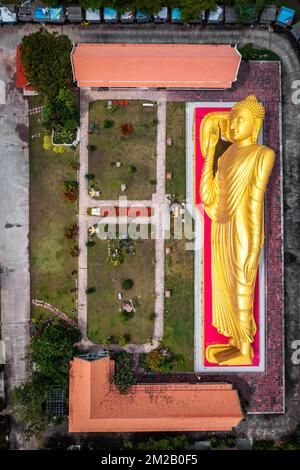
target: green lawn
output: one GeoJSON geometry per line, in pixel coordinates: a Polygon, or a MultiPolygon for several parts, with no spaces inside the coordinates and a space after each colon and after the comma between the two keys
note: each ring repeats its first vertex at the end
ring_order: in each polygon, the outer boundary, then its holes
{"type": "MultiPolygon", "coordinates": [[[[70,163],[76,156],[76,151],[68,150],[63,156],[43,149],[43,130],[40,124],[38,115],[32,115],[30,119],[30,142],[29,146],[30,158],[30,261],[31,283],[31,296],[48,302],[60,309],[70,316],[74,316],[74,308],[76,304],[76,293],[69,291],[75,287],[76,276],[71,272],[77,268],[77,258],[73,258],[69,252],[71,244],[64,239],[64,231],[65,227],[76,221],[77,203],[64,202],[61,185],[64,180],[76,180],[76,171],[70,168],[70,163]],[[41,137],[31,137],[39,132],[41,137]]],[[[38,106],[41,102],[39,97],[29,98],[30,107],[38,106]]],[[[50,315],[49,312],[34,310],[34,316],[50,315]]]]}
{"type": "Polygon", "coordinates": [[[185,123],[186,118],[185,111],[186,102],[167,102],[167,117],[166,132],[167,138],[170,137],[173,141],[171,146],[166,146],[166,170],[173,172],[173,180],[166,180],[166,192],[170,194],[175,194],[178,199],[185,198],[186,190],[186,146],[185,123]]]}
{"type": "Polygon", "coordinates": [[[95,292],[88,295],[88,337],[95,342],[101,342],[109,336],[117,338],[121,336],[130,335],[130,341],[136,343],[143,343],[153,336],[154,326],[153,316],[155,300],[154,280],[155,274],[155,243],[152,239],[136,241],[136,255],[129,254],[121,265],[115,267],[107,261],[108,249],[108,241],[95,238],[95,245],[88,248],[88,286],[97,288],[95,292]],[[119,310],[122,306],[122,301],[117,298],[120,291],[124,300],[132,299],[136,307],[136,313],[126,323],[122,323],[119,310]],[[134,283],[133,288],[127,291],[122,288],[122,282],[126,279],[131,279],[134,283]]]}
{"type": "Polygon", "coordinates": [[[165,244],[171,248],[171,254],[166,254],[165,273],[165,290],[171,290],[171,297],[165,300],[164,327],[164,333],[163,344],[169,347],[173,354],[183,357],[183,363],[178,362],[173,369],[175,371],[194,371],[194,252],[186,249],[186,239],[178,240],[171,239],[165,244]]]}
{"type": "Polygon", "coordinates": [[[103,199],[118,199],[119,195],[126,194],[129,199],[150,199],[156,188],[155,184],[156,176],[156,160],[155,156],[157,147],[157,107],[142,107],[142,101],[129,101],[128,106],[120,106],[116,111],[108,111],[107,106],[107,100],[91,102],[90,107],[89,122],[96,124],[98,130],[89,136],[89,144],[96,146],[96,150],[89,152],[89,173],[94,174],[101,190],[103,199]],[[133,133],[125,138],[121,134],[121,126],[125,123],[130,123],[133,127],[133,133]],[[105,119],[113,121],[113,126],[107,130],[102,126],[105,119]],[[136,169],[135,173],[129,174],[127,169],[128,165],[133,165],[136,169]],[[118,168],[110,163],[120,161],[123,165],[118,168]],[[121,184],[127,184],[127,189],[124,194],[121,190],[121,184]]]}

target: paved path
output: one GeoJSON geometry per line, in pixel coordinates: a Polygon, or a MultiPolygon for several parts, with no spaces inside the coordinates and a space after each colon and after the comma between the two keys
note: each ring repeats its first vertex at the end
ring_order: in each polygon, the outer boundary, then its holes
{"type": "Polygon", "coordinates": [[[4,50],[0,48],[0,78],[5,84],[6,92],[0,108],[0,244],[1,296],[1,334],[6,346],[6,367],[5,371],[7,391],[23,382],[27,376],[26,362],[25,357],[29,336],[30,304],[30,284],[28,246],[29,218],[29,171],[28,148],[28,111],[27,102],[23,100],[22,95],[14,87],[15,54],[4,50]]]}

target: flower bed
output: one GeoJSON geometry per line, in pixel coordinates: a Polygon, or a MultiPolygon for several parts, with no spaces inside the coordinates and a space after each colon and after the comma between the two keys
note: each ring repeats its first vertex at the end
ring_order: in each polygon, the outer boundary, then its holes
{"type": "Polygon", "coordinates": [[[60,146],[62,145],[68,147],[74,146],[78,145],[78,144],[80,140],[80,128],[75,129],[71,130],[68,130],[62,126],[58,126],[57,128],[52,131],[52,136],[51,134],[52,140],[52,145],[55,146],[60,146]]]}

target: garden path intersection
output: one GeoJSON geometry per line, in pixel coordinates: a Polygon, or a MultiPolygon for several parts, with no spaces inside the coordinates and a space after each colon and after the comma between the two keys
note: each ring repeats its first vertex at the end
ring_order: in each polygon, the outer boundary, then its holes
{"type": "MultiPolygon", "coordinates": [[[[75,42],[102,42],[229,43],[242,45],[251,42],[258,48],[270,49],[281,57],[283,66],[282,80],[283,154],[284,167],[285,233],[285,250],[293,253],[299,257],[299,244],[297,240],[297,227],[299,223],[298,200],[299,196],[298,169],[296,164],[300,151],[300,113],[292,99],[292,86],[294,81],[299,79],[300,71],[299,59],[287,38],[263,29],[237,28],[231,29],[194,27],[188,30],[179,25],[164,25],[163,28],[152,25],[109,26],[105,25],[82,28],[71,24],[59,27],[46,27],[51,31],[65,32],[75,42]]],[[[2,337],[7,338],[6,344],[15,343],[7,357],[7,367],[9,384],[19,384],[20,375],[16,368],[25,363],[20,358],[25,358],[30,312],[30,297],[28,267],[28,237],[29,223],[28,198],[28,160],[19,152],[15,152],[16,144],[0,150],[1,169],[0,176],[1,201],[5,201],[9,196],[9,202],[1,205],[0,243],[1,249],[1,294],[2,337]],[[16,243],[6,235],[5,223],[12,220],[24,226],[16,243]],[[20,305],[16,302],[16,284],[21,292],[22,301],[20,305]],[[12,194],[7,187],[7,181],[19,189],[12,194]],[[11,270],[16,268],[21,274],[17,280],[11,270]],[[15,332],[16,325],[23,330],[20,334],[15,332]],[[15,323],[10,322],[13,316],[15,323]]],[[[240,430],[247,434],[261,438],[277,438],[293,430],[300,419],[300,373],[299,366],[292,366],[290,359],[291,344],[294,339],[300,338],[298,274],[298,263],[286,265],[285,273],[286,295],[285,299],[287,359],[286,364],[287,389],[286,413],[276,416],[251,415],[241,425],[240,430]]],[[[23,36],[39,29],[40,25],[28,24],[14,28],[5,25],[0,31],[0,61],[11,66],[10,72],[1,64],[1,79],[12,88],[15,48],[23,36]]],[[[79,276],[83,292],[78,291],[78,304],[82,303],[82,313],[79,317],[79,324],[82,331],[86,331],[85,293],[87,264],[85,244],[89,221],[84,210],[89,204],[86,183],[81,176],[87,172],[83,158],[80,179],[85,183],[80,187],[79,212],[80,235],[79,243],[84,244],[79,266],[79,276]]],[[[15,123],[16,119],[8,119],[5,126],[0,126],[0,141],[4,142],[8,135],[16,137],[15,123]]],[[[88,142],[84,132],[88,122],[88,112],[81,109],[82,139],[88,142]]],[[[2,117],[12,116],[16,108],[15,100],[13,106],[0,107],[2,117]]],[[[22,103],[21,119],[28,128],[27,111],[22,103]]],[[[157,92],[156,96],[147,98],[160,102],[165,101],[165,94],[157,92]]],[[[105,93],[101,91],[101,99],[107,99],[105,93]]],[[[25,377],[23,368],[21,372],[21,378],[25,377]]],[[[114,98],[121,97],[114,92],[114,98]]],[[[126,92],[126,99],[130,98],[126,92]]],[[[20,149],[22,144],[18,141],[20,149]]]]}

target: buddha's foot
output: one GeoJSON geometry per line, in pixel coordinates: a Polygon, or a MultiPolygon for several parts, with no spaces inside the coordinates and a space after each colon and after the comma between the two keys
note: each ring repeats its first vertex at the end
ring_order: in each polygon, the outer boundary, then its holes
{"type": "Polygon", "coordinates": [[[206,349],[206,357],[208,361],[212,363],[216,363],[220,365],[242,365],[240,366],[252,365],[253,354],[252,347],[249,354],[242,354],[239,349],[233,346],[224,344],[217,344],[213,345],[209,345],[206,349]]]}

